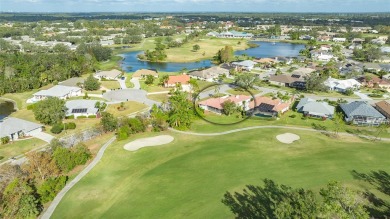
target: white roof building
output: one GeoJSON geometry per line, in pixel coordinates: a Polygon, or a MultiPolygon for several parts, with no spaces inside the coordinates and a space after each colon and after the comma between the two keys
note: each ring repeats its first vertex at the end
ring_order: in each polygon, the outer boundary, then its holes
{"type": "Polygon", "coordinates": [[[339,91],[340,92],[344,92],[348,89],[350,88],[354,90],[359,89],[361,85],[357,80],[353,79],[351,79],[341,80],[330,77],[324,82],[324,85],[329,88],[329,90],[339,91]]]}
{"type": "Polygon", "coordinates": [[[75,96],[80,96],[81,94],[81,90],[83,90],[79,87],[65,86],[61,85],[57,85],[49,89],[45,90],[38,91],[38,92],[33,94],[34,97],[26,101],[29,103],[31,103],[39,101],[47,98],[48,97],[56,97],[60,99],[64,99],[75,96]]]}

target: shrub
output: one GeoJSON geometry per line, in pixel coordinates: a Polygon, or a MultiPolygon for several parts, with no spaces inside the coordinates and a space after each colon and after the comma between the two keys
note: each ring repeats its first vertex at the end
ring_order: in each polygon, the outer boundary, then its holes
{"type": "Polygon", "coordinates": [[[69,122],[71,123],[65,123],[65,127],[66,131],[68,129],[75,129],[76,128],[76,124],[73,122],[69,122]]]}
{"type": "Polygon", "coordinates": [[[55,124],[51,129],[50,131],[55,134],[58,134],[62,132],[64,128],[64,125],[60,123],[59,124],[55,124]]]}
{"type": "Polygon", "coordinates": [[[53,200],[56,195],[65,185],[67,180],[67,176],[60,176],[56,178],[49,178],[38,187],[37,191],[40,197],[42,203],[46,203],[53,200]]]}
{"type": "Polygon", "coordinates": [[[297,116],[294,114],[289,116],[291,118],[295,118],[297,116]]]}
{"type": "Polygon", "coordinates": [[[85,116],[78,116],[77,119],[88,118],[85,116]]]}
{"type": "Polygon", "coordinates": [[[74,115],[69,115],[71,116],[67,116],[66,119],[74,119],[75,118],[74,115]]]}
{"type": "Polygon", "coordinates": [[[4,159],[4,156],[0,156],[0,160],[4,159]]]}
{"type": "Polygon", "coordinates": [[[36,104],[31,104],[27,106],[27,110],[33,110],[36,106],[36,104]]]}
{"type": "Polygon", "coordinates": [[[88,118],[96,118],[96,115],[89,115],[88,118]]]}
{"type": "Polygon", "coordinates": [[[10,137],[8,136],[3,137],[1,138],[1,142],[2,144],[6,144],[10,142],[10,137]]]}

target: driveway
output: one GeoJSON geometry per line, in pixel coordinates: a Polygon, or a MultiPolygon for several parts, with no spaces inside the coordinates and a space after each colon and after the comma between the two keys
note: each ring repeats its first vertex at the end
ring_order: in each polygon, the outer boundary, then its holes
{"type": "Polygon", "coordinates": [[[50,143],[53,138],[54,140],[54,136],[51,135],[43,132],[40,132],[36,133],[30,134],[34,137],[44,141],[48,143],[50,143]]]}
{"type": "MultiPolygon", "coordinates": [[[[199,94],[198,98],[201,99],[207,98],[213,96],[215,93],[215,86],[212,86],[210,90],[204,91],[203,91],[199,94]]],[[[233,89],[234,87],[234,85],[233,85],[224,84],[220,85],[219,93],[225,94],[229,94],[227,92],[227,90],[233,89]]]]}
{"type": "Polygon", "coordinates": [[[123,89],[127,89],[127,87],[125,81],[126,80],[118,79],[118,81],[120,85],[121,88],[123,89]]]}
{"type": "Polygon", "coordinates": [[[354,94],[358,96],[363,100],[372,100],[372,98],[371,98],[365,94],[358,91],[355,91],[354,94]]]}
{"type": "Polygon", "coordinates": [[[153,106],[154,104],[159,105],[160,103],[156,101],[148,99],[147,96],[147,92],[143,90],[135,89],[124,89],[120,90],[117,90],[104,93],[103,96],[106,99],[111,102],[116,102],[133,101],[145,104],[149,106],[153,106]]]}
{"type": "Polygon", "coordinates": [[[133,78],[129,81],[132,82],[134,86],[133,89],[140,89],[140,85],[139,80],[138,78],[133,78]]]}

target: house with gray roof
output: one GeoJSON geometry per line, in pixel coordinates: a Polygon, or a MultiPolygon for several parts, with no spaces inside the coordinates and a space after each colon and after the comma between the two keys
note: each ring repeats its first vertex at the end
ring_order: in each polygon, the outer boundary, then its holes
{"type": "Polygon", "coordinates": [[[345,121],[354,124],[361,126],[377,126],[383,123],[387,123],[386,117],[379,112],[372,106],[366,102],[362,101],[356,101],[346,104],[340,104],[340,106],[345,115],[345,121]]]}
{"type": "Polygon", "coordinates": [[[335,109],[332,105],[331,107],[327,102],[318,102],[313,99],[309,98],[302,98],[298,104],[297,107],[297,111],[302,113],[306,116],[325,119],[328,118],[333,118],[334,113],[335,109]]]}
{"type": "Polygon", "coordinates": [[[66,116],[72,116],[73,114],[74,118],[76,118],[80,116],[84,116],[87,117],[93,115],[98,116],[99,110],[96,106],[96,105],[98,101],[94,100],[69,100],[71,101],[67,101],[65,105],[67,109],[66,116]]]}
{"type": "Polygon", "coordinates": [[[49,97],[56,97],[60,99],[65,99],[76,96],[81,96],[82,90],[80,87],[65,86],[61,85],[57,85],[49,89],[38,91],[39,92],[33,94],[33,98],[28,99],[26,103],[32,103],[37,102],[41,100],[43,100],[49,97]]]}
{"type": "Polygon", "coordinates": [[[12,142],[13,141],[16,140],[22,137],[25,137],[33,135],[32,134],[41,132],[42,130],[43,125],[24,120],[17,118],[12,117],[8,117],[0,121],[0,138],[2,138],[8,136],[12,142]]]}
{"type": "Polygon", "coordinates": [[[189,72],[188,74],[191,78],[195,78],[195,79],[207,81],[212,82],[219,78],[218,77],[223,75],[228,76],[229,76],[229,70],[222,68],[218,66],[216,66],[206,69],[194,71],[189,72]]]}

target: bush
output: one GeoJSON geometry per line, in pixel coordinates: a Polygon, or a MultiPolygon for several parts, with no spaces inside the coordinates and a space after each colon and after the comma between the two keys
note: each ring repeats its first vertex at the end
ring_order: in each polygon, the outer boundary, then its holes
{"type": "Polygon", "coordinates": [[[85,116],[78,116],[77,119],[88,118],[85,116]]]}
{"type": "Polygon", "coordinates": [[[297,116],[294,114],[289,116],[291,118],[295,118],[297,116]]]}
{"type": "Polygon", "coordinates": [[[4,159],[4,156],[0,156],[0,160],[4,159]]]}
{"type": "Polygon", "coordinates": [[[58,134],[62,132],[64,128],[64,125],[60,123],[59,124],[55,124],[51,129],[50,131],[55,134],[58,134]]]}
{"type": "Polygon", "coordinates": [[[56,178],[49,178],[38,187],[37,191],[40,196],[41,201],[42,203],[46,203],[53,200],[57,194],[65,185],[67,180],[67,176],[60,176],[56,178]]]}
{"type": "Polygon", "coordinates": [[[1,142],[2,144],[6,144],[10,142],[10,137],[8,136],[3,137],[1,138],[1,142]]]}
{"type": "Polygon", "coordinates": [[[73,122],[69,122],[71,123],[65,123],[65,128],[66,130],[71,129],[75,129],[76,128],[76,124],[73,122]]]}
{"type": "Polygon", "coordinates": [[[88,118],[96,118],[96,115],[89,115],[88,118]]]}
{"type": "Polygon", "coordinates": [[[74,119],[75,118],[74,115],[69,115],[71,116],[67,116],[66,119],[74,119]]]}
{"type": "Polygon", "coordinates": [[[36,106],[36,104],[31,104],[27,106],[27,110],[33,110],[36,106]]]}

